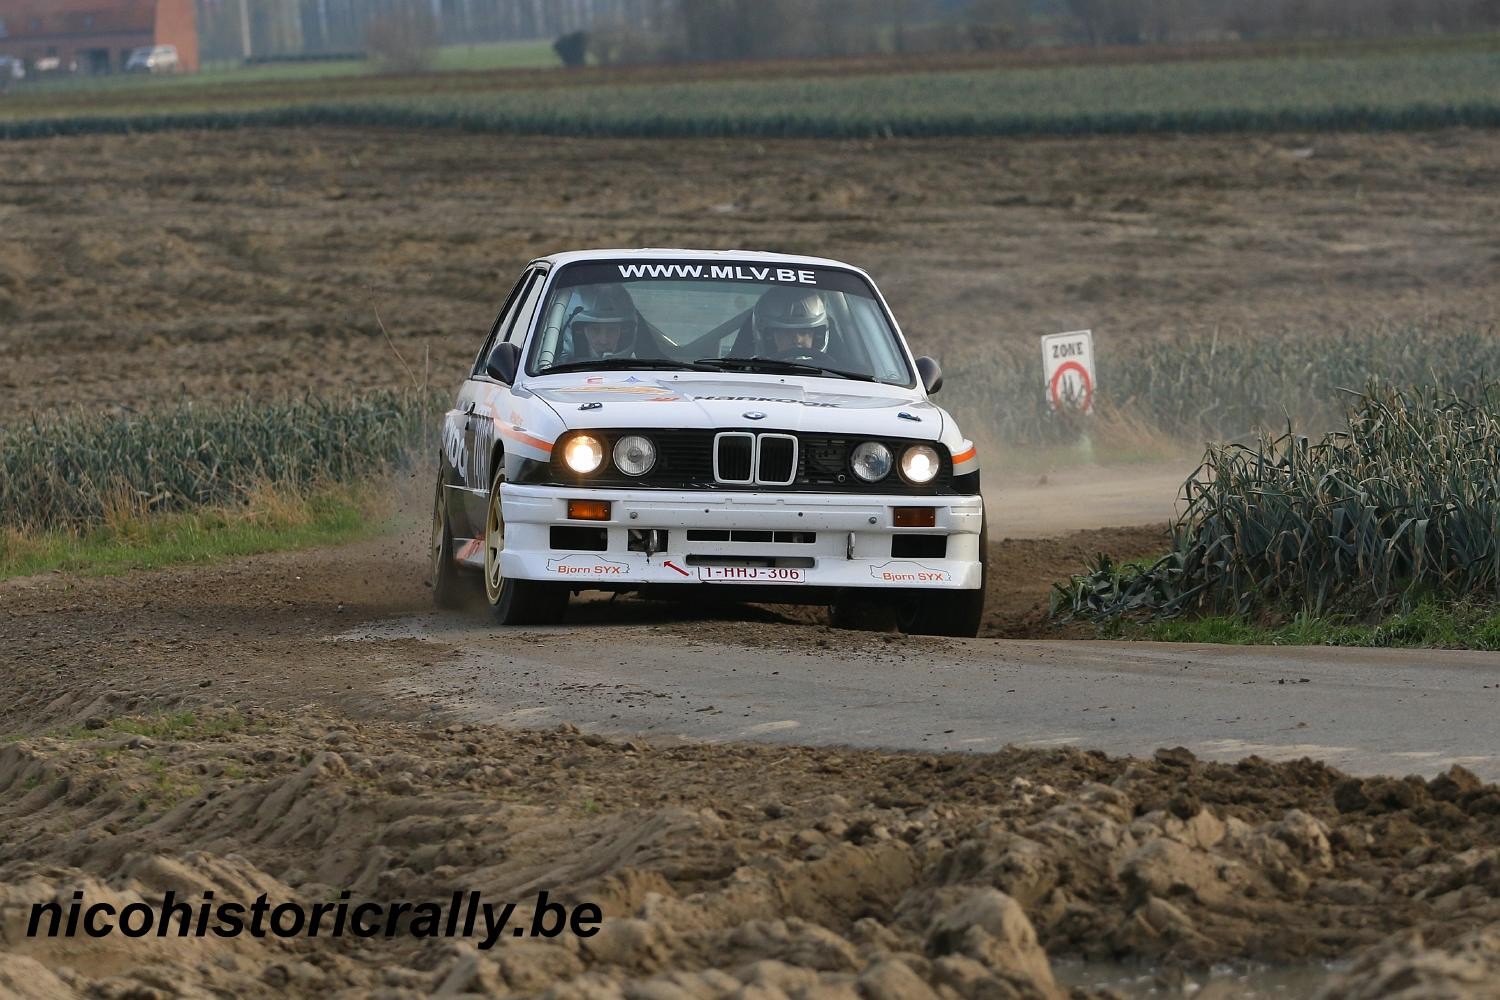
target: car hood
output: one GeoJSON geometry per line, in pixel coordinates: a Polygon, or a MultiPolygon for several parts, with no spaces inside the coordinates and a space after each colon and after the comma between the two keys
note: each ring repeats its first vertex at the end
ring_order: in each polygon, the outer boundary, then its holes
{"type": "Polygon", "coordinates": [[[746,428],[939,440],[942,432],[942,411],[914,389],[839,379],[809,379],[797,377],[638,372],[609,375],[552,376],[529,382],[525,387],[549,404],[568,428],[700,428],[707,429],[746,428]]]}

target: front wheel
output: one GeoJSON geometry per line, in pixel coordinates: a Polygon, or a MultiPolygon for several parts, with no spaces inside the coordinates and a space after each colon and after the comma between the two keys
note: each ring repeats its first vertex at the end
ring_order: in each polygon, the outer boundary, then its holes
{"type": "Polygon", "coordinates": [[[976,637],[982,625],[987,585],[988,546],[986,526],[982,520],[978,543],[981,575],[979,588],[975,590],[938,592],[932,591],[911,593],[910,600],[899,602],[897,609],[897,625],[905,633],[957,637],[976,637]]]}
{"type": "Polygon", "coordinates": [[[504,469],[497,469],[491,487],[487,508],[484,544],[484,575],[486,595],[493,617],[498,624],[510,626],[555,624],[562,620],[570,592],[566,585],[545,581],[516,580],[503,576],[500,564],[500,556],[504,549],[504,525],[501,506],[501,490],[504,480],[504,469]]]}

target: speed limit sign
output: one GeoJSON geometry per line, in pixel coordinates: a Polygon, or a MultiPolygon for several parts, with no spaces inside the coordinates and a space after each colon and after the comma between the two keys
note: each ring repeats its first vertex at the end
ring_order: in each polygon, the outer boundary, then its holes
{"type": "Polygon", "coordinates": [[[1054,411],[1064,409],[1073,410],[1088,414],[1092,413],[1097,383],[1094,367],[1092,337],[1090,330],[1044,335],[1041,340],[1044,363],[1044,373],[1048,403],[1054,411]]]}

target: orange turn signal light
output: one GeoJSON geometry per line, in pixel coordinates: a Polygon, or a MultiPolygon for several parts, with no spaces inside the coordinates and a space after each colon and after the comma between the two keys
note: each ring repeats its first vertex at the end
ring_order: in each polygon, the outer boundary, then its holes
{"type": "Polygon", "coordinates": [[[895,527],[912,528],[930,528],[935,526],[935,507],[895,507],[893,523],[895,527]]]}
{"type": "Polygon", "coordinates": [[[611,513],[611,501],[605,500],[568,500],[568,519],[605,521],[610,519],[611,513]]]}

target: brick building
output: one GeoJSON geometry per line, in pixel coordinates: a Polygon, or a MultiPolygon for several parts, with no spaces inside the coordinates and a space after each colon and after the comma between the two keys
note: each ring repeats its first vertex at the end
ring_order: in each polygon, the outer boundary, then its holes
{"type": "Polygon", "coordinates": [[[175,45],[183,71],[197,71],[199,63],[195,0],[0,0],[0,55],[19,57],[31,68],[42,58],[58,58],[62,67],[76,66],[79,73],[106,73],[122,71],[131,52],[143,46],[175,45]]]}

